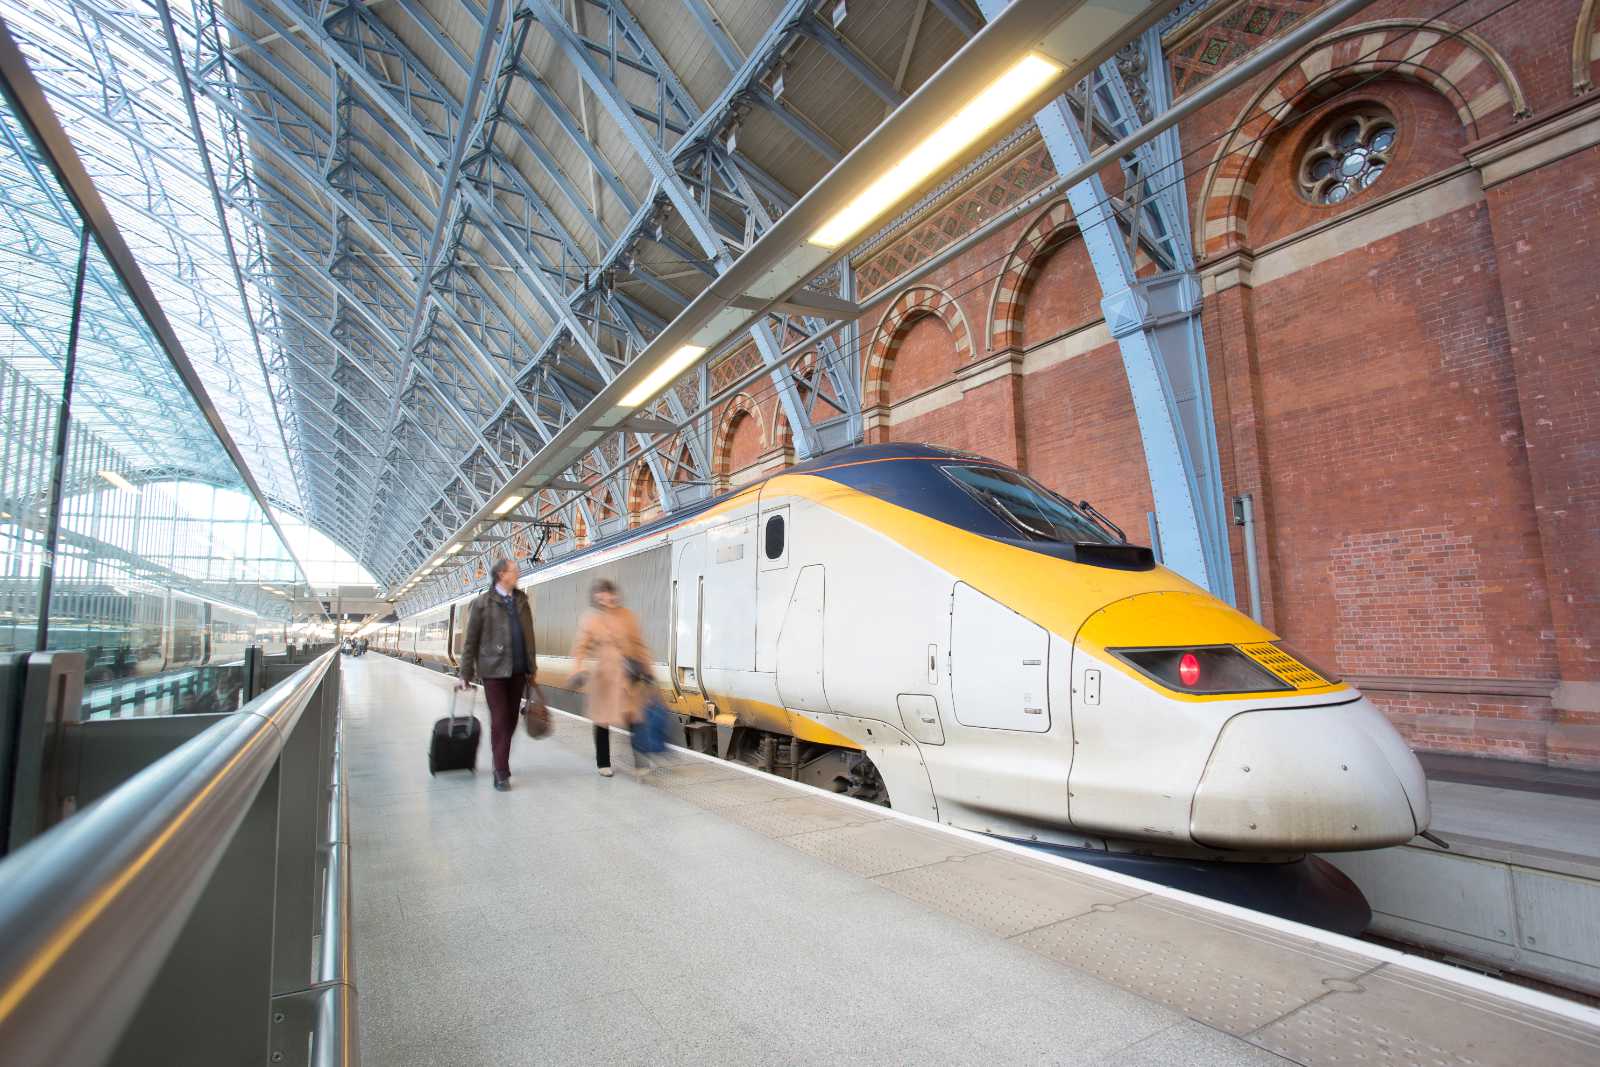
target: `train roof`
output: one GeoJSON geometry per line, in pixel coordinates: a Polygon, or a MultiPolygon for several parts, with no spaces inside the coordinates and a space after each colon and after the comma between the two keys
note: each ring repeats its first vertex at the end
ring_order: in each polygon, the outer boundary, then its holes
{"type": "Polygon", "coordinates": [[[574,553],[540,564],[531,573],[607,550],[673,527],[737,496],[756,490],[775,477],[809,474],[831,476],[837,469],[892,460],[953,460],[997,466],[1005,466],[997,461],[971,453],[926,444],[906,443],[885,443],[850,446],[766,475],[725,492],[685,506],[649,523],[613,534],[574,553]]]}
{"type": "MultiPolygon", "coordinates": [[[[1014,470],[1005,464],[979,454],[927,444],[898,442],[850,446],[769,474],[724,493],[690,504],[647,524],[615,533],[578,551],[534,566],[526,577],[659,534],[740,495],[755,491],[774,478],[793,475],[811,475],[824,477],[918,513],[986,537],[1044,553],[1101,565],[1143,569],[1152,563],[1149,549],[1139,549],[1135,558],[1123,559],[1119,554],[1095,553],[1085,556],[1086,545],[1034,541],[1017,537],[1017,531],[951,480],[935,473],[930,467],[955,461],[965,465],[1014,470]]],[[[484,589],[474,587],[445,603],[452,603],[481,593],[484,589]]]]}

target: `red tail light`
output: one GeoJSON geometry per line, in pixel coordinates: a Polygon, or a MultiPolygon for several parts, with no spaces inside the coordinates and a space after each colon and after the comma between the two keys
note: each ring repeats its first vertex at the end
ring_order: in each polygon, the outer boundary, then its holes
{"type": "Polygon", "coordinates": [[[1232,646],[1196,646],[1187,647],[1149,648],[1110,648],[1109,652],[1155,682],[1173,691],[1198,695],[1285,691],[1293,690],[1294,686],[1278,677],[1232,646]]]}

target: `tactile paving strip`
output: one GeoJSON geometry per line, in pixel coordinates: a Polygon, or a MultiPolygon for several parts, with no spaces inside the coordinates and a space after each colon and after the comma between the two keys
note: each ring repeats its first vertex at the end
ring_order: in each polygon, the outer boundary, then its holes
{"type": "Polygon", "coordinates": [[[924,832],[897,820],[886,819],[864,825],[794,835],[783,838],[784,842],[801,851],[868,878],[987,851],[985,847],[956,838],[924,832]]]}
{"type": "Polygon", "coordinates": [[[1097,885],[1064,871],[1030,864],[996,850],[879,876],[874,881],[906,897],[1005,938],[1088,912],[1095,904],[1113,904],[1130,898],[1133,894],[1120,892],[1107,883],[1097,885]]]}
{"type": "Polygon", "coordinates": [[[793,796],[786,791],[779,793],[773,790],[783,789],[744,775],[736,779],[697,781],[679,784],[663,781],[660,788],[708,811],[720,812],[746,805],[770,803],[782,796],[793,796]]]}
{"type": "Polygon", "coordinates": [[[1326,995],[1249,1035],[1251,1041],[1273,1052],[1307,1065],[1362,1063],[1418,1065],[1425,1067],[1473,1067],[1485,1064],[1556,1065],[1563,1067],[1600,1063],[1600,1034],[1566,1019],[1500,998],[1493,998],[1413,972],[1385,965],[1350,986],[1330,986],[1326,995]]]}
{"type": "Polygon", "coordinates": [[[1110,906],[1100,904],[1084,915],[1018,936],[1015,941],[1055,961],[1068,964],[1183,1011],[1189,1017],[1237,1035],[1245,1035],[1328,992],[1323,979],[1355,980],[1374,965],[1367,959],[1330,951],[1311,942],[1297,942],[1150,896],[1110,906]]]}
{"type": "Polygon", "coordinates": [[[843,805],[803,796],[781,797],[765,804],[756,804],[727,810],[723,816],[735,823],[775,839],[782,839],[798,834],[858,825],[881,820],[885,817],[852,805],[843,805]]]}

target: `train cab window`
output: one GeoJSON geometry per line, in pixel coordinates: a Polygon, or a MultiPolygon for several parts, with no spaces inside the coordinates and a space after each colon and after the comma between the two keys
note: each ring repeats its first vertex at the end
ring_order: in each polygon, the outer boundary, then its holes
{"type": "Polygon", "coordinates": [[[1068,543],[1116,543],[1106,530],[1073,505],[1025,476],[1005,468],[973,465],[947,465],[940,468],[944,474],[1020,534],[1032,540],[1068,543]]]}
{"type": "Polygon", "coordinates": [[[764,529],[764,553],[767,560],[777,560],[783,556],[785,544],[785,522],[783,514],[773,514],[767,518],[764,529]]]}

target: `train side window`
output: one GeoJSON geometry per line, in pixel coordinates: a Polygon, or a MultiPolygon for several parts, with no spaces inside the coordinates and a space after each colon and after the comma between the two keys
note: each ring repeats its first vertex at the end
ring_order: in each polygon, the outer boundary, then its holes
{"type": "Polygon", "coordinates": [[[767,511],[761,519],[762,570],[772,570],[781,569],[787,566],[788,531],[787,527],[788,507],[784,506],[767,511]]]}
{"type": "Polygon", "coordinates": [[[769,560],[778,560],[783,554],[785,539],[785,521],[782,514],[773,514],[768,517],[765,524],[764,543],[765,556],[769,560]]]}

